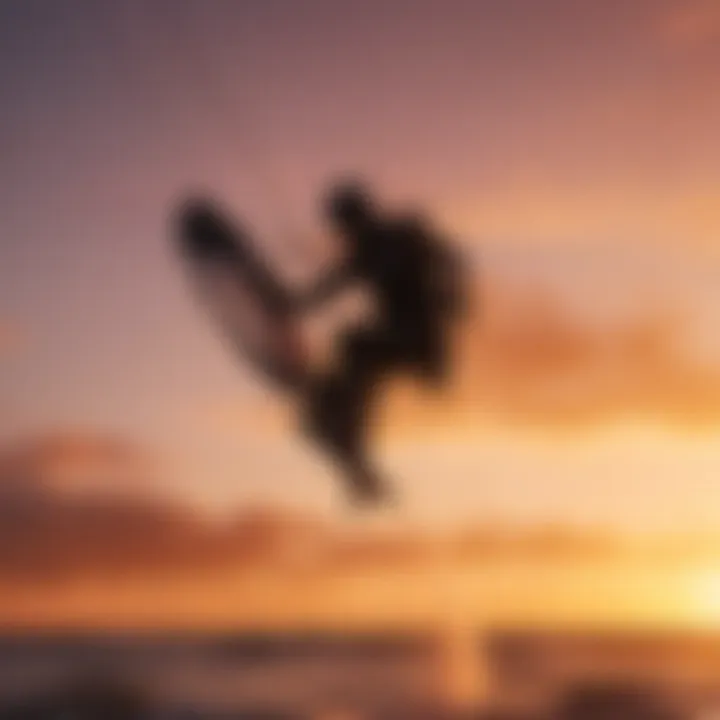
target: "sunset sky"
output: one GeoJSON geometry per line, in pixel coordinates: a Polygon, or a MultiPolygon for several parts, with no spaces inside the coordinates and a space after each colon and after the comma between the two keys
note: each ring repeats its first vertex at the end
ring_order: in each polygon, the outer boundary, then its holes
{"type": "Polygon", "coordinates": [[[214,510],[276,500],[333,515],[342,510],[342,498],[324,461],[273,420],[274,398],[228,352],[192,301],[167,238],[167,217],[178,196],[197,187],[213,192],[254,226],[281,263],[289,227],[301,237],[321,237],[316,200],[326,181],[349,171],[365,174],[390,199],[419,203],[463,248],[483,284],[483,313],[468,330],[458,394],[428,433],[422,409],[397,413],[395,428],[377,450],[384,468],[397,479],[410,516],[438,520],[481,518],[554,519],[690,528],[715,525],[720,507],[720,146],[720,2],[716,0],[364,0],[7,0],[0,4],[0,332],[0,443],[8,448],[47,434],[68,433],[92,449],[95,434],[116,436],[152,455],[164,490],[214,510]]]}

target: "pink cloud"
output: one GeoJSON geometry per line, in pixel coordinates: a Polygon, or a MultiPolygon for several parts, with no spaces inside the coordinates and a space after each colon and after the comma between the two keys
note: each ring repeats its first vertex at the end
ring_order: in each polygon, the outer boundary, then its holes
{"type": "Polygon", "coordinates": [[[0,317],[0,358],[15,352],[22,346],[24,340],[23,335],[16,325],[0,317]]]}
{"type": "Polygon", "coordinates": [[[697,48],[720,42],[720,2],[716,0],[681,0],[664,8],[660,15],[657,27],[662,40],[674,47],[683,48],[697,48]]]}

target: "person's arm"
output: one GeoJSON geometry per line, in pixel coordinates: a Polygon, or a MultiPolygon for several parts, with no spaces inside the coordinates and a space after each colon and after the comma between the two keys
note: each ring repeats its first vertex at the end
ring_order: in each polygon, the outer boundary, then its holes
{"type": "Polygon", "coordinates": [[[337,266],[324,274],[310,287],[295,294],[291,299],[291,309],[295,312],[307,312],[328,301],[348,286],[353,278],[353,272],[350,264],[346,263],[337,266]]]}

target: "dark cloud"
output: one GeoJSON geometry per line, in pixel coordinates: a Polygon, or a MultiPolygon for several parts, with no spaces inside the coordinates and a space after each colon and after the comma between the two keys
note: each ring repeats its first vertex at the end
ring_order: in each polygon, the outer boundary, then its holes
{"type": "Polygon", "coordinates": [[[172,556],[180,557],[191,552],[196,523],[187,511],[139,492],[140,481],[147,478],[146,451],[118,438],[76,432],[48,435],[15,443],[0,451],[0,575],[38,577],[63,576],[82,571],[104,572],[137,566],[151,566],[161,559],[164,563],[172,556]]]}
{"type": "Polygon", "coordinates": [[[45,581],[78,577],[110,577],[161,572],[176,573],[258,563],[281,558],[286,549],[296,548],[302,538],[312,539],[318,526],[301,518],[272,510],[247,512],[235,522],[220,527],[180,504],[147,491],[148,451],[124,439],[76,432],[48,435],[19,442],[0,450],[0,580],[45,581]]]}

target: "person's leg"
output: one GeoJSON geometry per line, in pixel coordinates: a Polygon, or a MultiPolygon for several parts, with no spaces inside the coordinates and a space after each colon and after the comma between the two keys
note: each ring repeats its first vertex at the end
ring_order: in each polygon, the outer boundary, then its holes
{"type": "Polygon", "coordinates": [[[364,439],[359,437],[360,433],[350,429],[345,410],[339,411],[332,409],[335,399],[334,393],[328,388],[322,388],[334,396],[332,400],[323,399],[324,392],[320,391],[308,397],[304,426],[305,434],[325,452],[339,469],[342,477],[346,481],[348,490],[353,500],[364,504],[380,502],[385,496],[384,483],[368,461],[364,439]]]}
{"type": "Polygon", "coordinates": [[[391,367],[394,356],[386,336],[374,330],[360,330],[349,334],[345,340],[340,368],[334,374],[316,379],[309,389],[306,401],[305,427],[307,432],[328,451],[336,462],[340,464],[356,500],[374,502],[383,499],[387,494],[383,482],[367,460],[367,444],[372,402],[377,394],[379,384],[391,367]]]}

